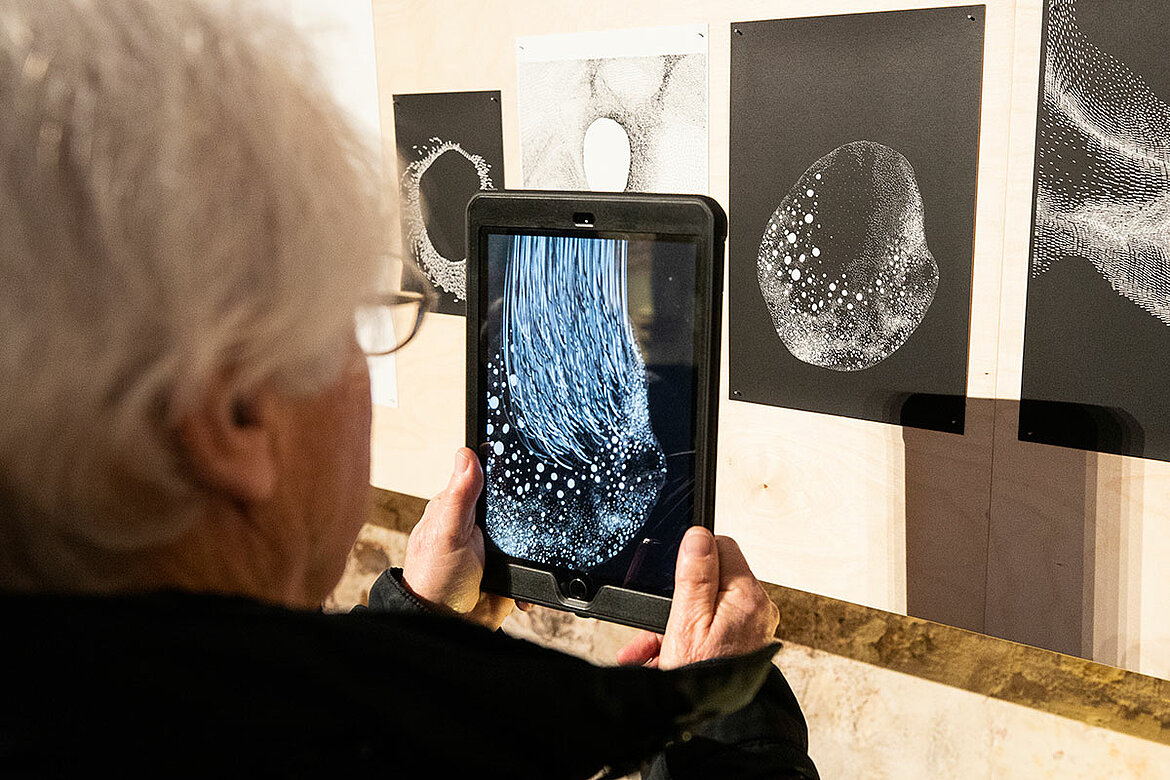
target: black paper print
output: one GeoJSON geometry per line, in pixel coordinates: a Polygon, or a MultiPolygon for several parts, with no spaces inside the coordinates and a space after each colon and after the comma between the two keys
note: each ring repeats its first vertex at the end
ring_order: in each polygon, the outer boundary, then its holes
{"type": "Polygon", "coordinates": [[[730,386],[733,399],[962,433],[964,420],[982,72],[984,6],[971,6],[738,23],[732,25],[730,234],[729,238],[730,386]],[[919,403],[903,413],[909,398],[934,398],[928,410],[919,403]]]}
{"type": "Polygon", "coordinates": [[[480,190],[500,189],[503,185],[503,152],[499,91],[395,95],[393,99],[400,178],[400,203],[405,256],[416,261],[440,294],[437,312],[463,315],[466,303],[466,206],[471,197],[480,190]]]}

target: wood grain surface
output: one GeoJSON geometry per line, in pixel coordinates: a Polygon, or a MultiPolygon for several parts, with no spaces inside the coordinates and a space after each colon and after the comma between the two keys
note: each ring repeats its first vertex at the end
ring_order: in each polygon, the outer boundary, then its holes
{"type": "MultiPolygon", "coordinates": [[[[1170,678],[1170,582],[1170,464],[1021,443],[1016,438],[1027,272],[1039,59],[1041,0],[989,0],[987,14],[968,373],[967,431],[959,437],[727,400],[727,365],[722,368],[716,528],[736,536],[760,577],[795,589],[894,613],[905,612],[1170,678]]],[[[373,0],[383,135],[389,174],[394,178],[393,93],[501,89],[507,188],[522,186],[517,118],[514,38],[519,36],[686,23],[709,24],[710,194],[727,206],[730,26],[733,21],[914,8],[921,3],[854,0],[685,0],[652,2],[523,0],[481,5],[449,0],[420,3],[373,0]]],[[[445,485],[454,449],[464,442],[464,320],[437,314],[399,358],[399,408],[375,410],[373,485],[416,496],[431,496],[445,485]]]]}

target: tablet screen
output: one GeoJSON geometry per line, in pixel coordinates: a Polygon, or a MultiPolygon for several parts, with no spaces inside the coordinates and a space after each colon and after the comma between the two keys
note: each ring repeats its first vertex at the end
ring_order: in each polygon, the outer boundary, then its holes
{"type": "Polygon", "coordinates": [[[588,577],[593,585],[618,585],[661,595],[671,594],[678,543],[694,516],[697,251],[696,239],[674,236],[589,232],[525,233],[485,230],[480,245],[485,248],[486,287],[481,289],[481,339],[479,440],[486,464],[486,529],[489,542],[511,559],[588,577]]]}

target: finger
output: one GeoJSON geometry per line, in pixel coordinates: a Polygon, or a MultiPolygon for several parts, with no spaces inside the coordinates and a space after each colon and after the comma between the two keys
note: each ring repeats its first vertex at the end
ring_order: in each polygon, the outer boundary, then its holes
{"type": "Polygon", "coordinates": [[[738,590],[755,591],[759,586],[758,581],[752,572],[748,563],[736,541],[729,536],[715,536],[715,543],[718,549],[719,567],[719,586],[721,591],[738,590]]]}
{"type": "Polygon", "coordinates": [[[769,636],[774,634],[779,622],[779,610],[768,597],[762,586],[752,572],[748,563],[737,543],[728,536],[716,536],[716,543],[719,550],[720,564],[720,590],[726,602],[736,604],[738,608],[754,613],[769,636]]]}
{"type": "Polygon", "coordinates": [[[481,491],[483,482],[483,474],[477,456],[468,447],[461,447],[456,452],[454,470],[445,491],[445,501],[451,509],[456,510],[459,518],[468,523],[473,522],[475,505],[481,491]]]}
{"type": "Polygon", "coordinates": [[[625,666],[644,665],[657,658],[661,647],[662,636],[651,632],[645,631],[640,633],[625,646],[617,652],[617,664],[625,666]]]}
{"type": "Polygon", "coordinates": [[[535,606],[531,603],[523,601],[516,601],[516,606],[519,610],[523,612],[527,612],[531,610],[535,606]]]}
{"type": "Polygon", "coordinates": [[[494,594],[481,593],[479,600],[471,612],[462,617],[483,626],[493,631],[499,628],[512,611],[515,605],[512,599],[494,594]]]}
{"type": "Polygon", "coordinates": [[[682,614],[713,613],[720,586],[720,560],[714,538],[709,530],[700,526],[693,526],[687,530],[680,545],[676,566],[675,586],[671,611],[676,609],[682,614]]]}
{"type": "Polygon", "coordinates": [[[428,504],[418,525],[427,529],[427,535],[434,541],[448,540],[457,546],[462,544],[474,528],[475,505],[482,487],[483,475],[477,459],[469,448],[463,447],[456,451],[453,472],[445,489],[428,504]]]}
{"type": "Polygon", "coordinates": [[[777,605],[769,599],[765,608],[765,615],[764,619],[765,623],[766,631],[769,635],[775,637],[779,628],[781,614],[777,605]]]}

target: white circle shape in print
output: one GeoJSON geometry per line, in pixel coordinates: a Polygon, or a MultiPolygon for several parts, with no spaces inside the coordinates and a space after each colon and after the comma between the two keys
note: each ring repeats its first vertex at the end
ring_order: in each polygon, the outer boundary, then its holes
{"type": "Polygon", "coordinates": [[[600,117],[591,123],[585,132],[582,152],[585,175],[590,190],[604,192],[621,192],[625,190],[628,182],[631,160],[631,145],[629,135],[623,127],[613,119],[608,117],[600,117]]]}

